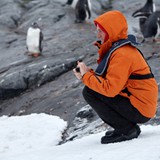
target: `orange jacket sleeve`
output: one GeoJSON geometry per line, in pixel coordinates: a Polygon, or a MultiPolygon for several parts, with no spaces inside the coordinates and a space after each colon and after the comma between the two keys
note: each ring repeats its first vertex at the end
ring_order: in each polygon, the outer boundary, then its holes
{"type": "Polygon", "coordinates": [[[103,77],[97,75],[93,72],[87,72],[83,77],[83,83],[91,89],[99,93],[109,97],[113,97],[121,92],[124,88],[129,76],[130,76],[131,68],[131,61],[122,53],[115,52],[111,57],[109,64],[109,66],[107,70],[107,74],[103,77]]]}

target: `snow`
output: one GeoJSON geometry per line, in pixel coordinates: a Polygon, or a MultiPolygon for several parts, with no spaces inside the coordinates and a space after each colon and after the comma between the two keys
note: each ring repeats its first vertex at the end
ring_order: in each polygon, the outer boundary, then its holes
{"type": "Polygon", "coordinates": [[[101,136],[103,136],[105,132],[103,131],[99,133],[89,135],[82,138],[71,141],[61,145],[57,145],[61,140],[63,131],[65,130],[68,123],[56,116],[44,114],[32,114],[25,116],[18,116],[10,117],[4,116],[0,117],[0,160],[72,160],[106,160],[104,159],[113,160],[160,160],[160,126],[142,125],[141,128],[142,132],[138,139],[134,139],[132,140],[119,143],[107,144],[101,144],[100,141],[101,136]]]}

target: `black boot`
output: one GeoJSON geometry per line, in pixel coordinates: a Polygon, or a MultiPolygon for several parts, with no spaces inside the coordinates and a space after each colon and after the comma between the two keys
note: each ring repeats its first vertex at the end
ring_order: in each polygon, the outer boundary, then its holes
{"type": "Polygon", "coordinates": [[[133,138],[137,138],[139,135],[141,131],[140,130],[139,126],[137,127],[136,125],[136,127],[129,131],[128,134],[124,135],[126,134],[119,134],[118,132],[114,131],[112,131],[112,134],[111,132],[109,136],[108,134],[102,137],[101,139],[101,143],[104,144],[111,143],[120,142],[133,139],[133,138]]]}
{"type": "Polygon", "coordinates": [[[114,135],[112,134],[116,134],[116,130],[109,130],[111,131],[107,131],[105,134],[105,136],[107,136],[108,137],[114,135]]]}

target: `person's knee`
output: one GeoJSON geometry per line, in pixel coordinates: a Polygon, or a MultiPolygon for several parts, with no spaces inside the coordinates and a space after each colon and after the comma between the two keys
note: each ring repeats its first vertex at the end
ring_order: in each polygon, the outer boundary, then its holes
{"type": "Polygon", "coordinates": [[[88,87],[85,86],[83,89],[82,94],[84,98],[85,100],[88,94],[88,87]]]}
{"type": "Polygon", "coordinates": [[[92,94],[92,90],[86,86],[83,88],[82,94],[85,100],[89,103],[91,101],[93,101],[91,100],[95,98],[93,92],[92,94]]]}

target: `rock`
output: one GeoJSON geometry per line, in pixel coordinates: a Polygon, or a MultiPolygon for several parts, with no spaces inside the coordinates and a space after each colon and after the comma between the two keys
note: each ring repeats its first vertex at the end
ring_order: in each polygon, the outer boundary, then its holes
{"type": "Polygon", "coordinates": [[[81,119],[85,118],[89,120],[93,118],[95,115],[95,113],[94,113],[92,108],[88,105],[87,105],[83,107],[77,112],[76,116],[77,118],[81,118],[81,119]]]}
{"type": "MultiPolygon", "coordinates": [[[[84,85],[74,77],[72,70],[77,60],[82,59],[86,64],[95,69],[97,56],[97,49],[93,47],[93,43],[96,39],[96,30],[93,23],[93,19],[109,9],[119,9],[125,14],[129,24],[129,33],[135,33],[139,39],[141,39],[138,26],[138,20],[132,18],[131,15],[136,8],[137,10],[137,3],[140,4],[143,2],[127,0],[123,1],[98,0],[92,1],[92,16],[90,20],[82,24],[74,24],[75,16],[74,10],[70,6],[64,5],[67,0],[15,0],[11,2],[10,0],[0,0],[0,7],[1,12],[0,21],[0,46],[1,50],[0,59],[0,115],[9,115],[9,116],[30,114],[31,113],[46,113],[59,116],[68,122],[68,129],[66,132],[70,134],[65,137],[66,142],[69,138],[74,139],[82,136],[81,135],[80,131],[84,130],[85,134],[93,133],[104,125],[98,118],[97,115],[90,110],[79,112],[76,118],[76,113],[83,107],[87,105],[81,94],[84,85]],[[38,23],[42,30],[44,37],[43,51],[42,56],[35,58],[27,56],[26,51],[26,35],[28,27],[35,21],[38,23]],[[90,126],[89,123],[94,127],[88,130],[90,126]],[[74,125],[78,122],[78,126],[74,125]],[[76,129],[81,127],[81,129],[76,129]]],[[[145,44],[140,48],[144,54],[145,57],[150,57],[147,62],[150,64],[154,74],[158,83],[160,83],[159,65],[160,61],[159,57],[155,58],[152,54],[154,52],[160,53],[160,48],[158,44],[154,43],[155,44],[145,44]]],[[[158,123],[159,117],[158,115],[156,118],[149,123],[158,123]]],[[[160,6],[159,0],[155,0],[156,6],[160,6]]]]}

